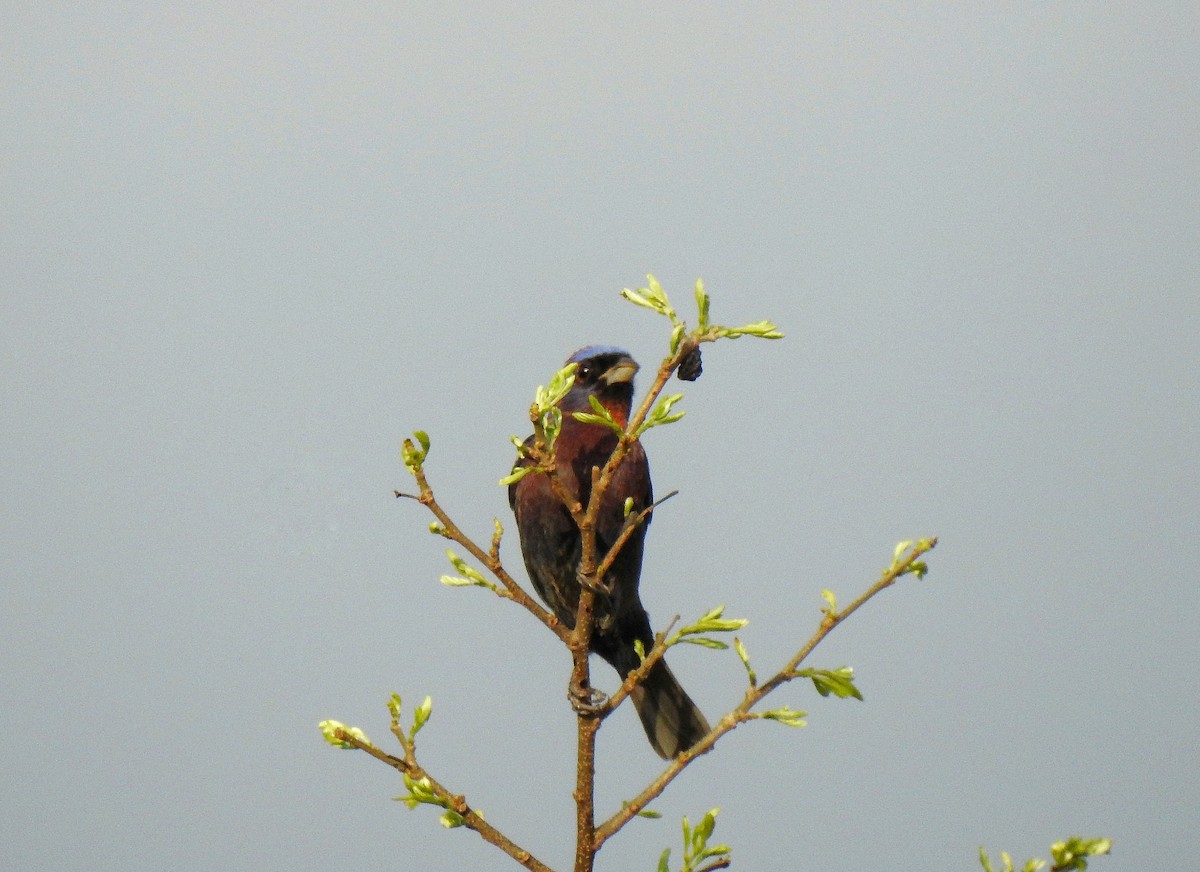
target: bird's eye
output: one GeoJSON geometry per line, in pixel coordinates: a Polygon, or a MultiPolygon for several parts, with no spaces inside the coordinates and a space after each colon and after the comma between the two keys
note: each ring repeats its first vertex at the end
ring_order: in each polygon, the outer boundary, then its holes
{"type": "Polygon", "coordinates": [[[578,367],[577,373],[580,380],[585,382],[590,380],[593,374],[593,367],[589,364],[583,364],[578,367]]]}

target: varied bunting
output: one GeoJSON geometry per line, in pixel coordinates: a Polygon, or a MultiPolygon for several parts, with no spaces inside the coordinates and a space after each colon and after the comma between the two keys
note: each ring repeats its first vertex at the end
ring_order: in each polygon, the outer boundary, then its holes
{"type": "MultiPolygon", "coordinates": [[[[558,478],[585,509],[590,499],[593,466],[603,468],[617,444],[617,435],[607,426],[578,422],[571,412],[592,412],[588,398],[594,395],[619,424],[626,425],[631,409],[634,375],[639,367],[625,351],[607,346],[589,346],[578,351],[567,360],[577,364],[574,384],[559,405],[564,415],[555,446],[558,478]]],[[[578,573],[582,550],[580,530],[544,474],[532,473],[509,485],[509,500],[515,514],[524,560],[533,586],[559,620],[569,627],[574,627],[580,590],[578,573]]],[[[647,652],[655,640],[638,592],[645,534],[649,515],[624,544],[603,581],[604,591],[597,594],[591,650],[613,666],[622,678],[641,663],[633,644],[639,639],[647,652]]],[[[650,742],[659,755],[669,760],[691,747],[709,731],[708,722],[661,659],[630,695],[650,742]]],[[[647,457],[640,442],[633,442],[618,468],[603,499],[596,522],[597,557],[602,560],[626,524],[625,500],[632,498],[631,516],[653,504],[647,457]]],[[[530,461],[522,456],[517,465],[527,465],[530,461]]]]}

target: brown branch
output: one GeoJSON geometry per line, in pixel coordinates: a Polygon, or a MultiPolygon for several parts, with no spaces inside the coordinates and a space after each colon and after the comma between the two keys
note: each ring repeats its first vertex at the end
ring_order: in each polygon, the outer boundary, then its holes
{"type": "Polygon", "coordinates": [[[696,745],[670,762],[665,769],[634,798],[624,803],[622,808],[595,829],[596,850],[665,790],[668,785],[698,756],[710,750],[721,737],[746,721],[760,719],[751,710],[766,696],[779,686],[798,677],[796,669],[828,634],[869,600],[894,583],[911,569],[921,556],[936,546],[937,538],[930,538],[917,543],[904,559],[895,561],[876,583],[839,613],[828,610],[814,634],[775,676],[762,684],[748,688],[741,703],[720,719],[696,745]]]}
{"type": "MultiPolygon", "coordinates": [[[[339,729],[333,733],[337,739],[346,742],[378,759],[414,780],[424,781],[435,795],[446,803],[445,807],[461,815],[464,826],[476,832],[486,841],[496,846],[531,872],[554,872],[551,868],[540,861],[527,850],[519,846],[486,821],[467,802],[464,796],[455,794],[430,776],[415,760],[411,740],[400,738],[406,750],[403,758],[388,754],[370,743],[364,742],[345,730],[339,729]]],[[[397,735],[403,735],[396,729],[397,735]]]]}
{"type": "Polygon", "coordinates": [[[577,773],[576,786],[573,796],[576,803],[577,842],[574,868],[575,872],[591,872],[594,867],[594,858],[599,846],[595,838],[595,807],[594,788],[595,766],[595,736],[601,721],[595,717],[586,717],[581,713],[578,717],[577,759],[577,773]]]}
{"type": "MultiPolygon", "coordinates": [[[[654,381],[639,407],[629,420],[612,453],[602,469],[593,467],[589,502],[584,510],[558,479],[556,463],[548,463],[551,486],[571,513],[581,535],[581,555],[579,571],[580,592],[574,629],[567,641],[573,660],[571,692],[578,695],[576,705],[578,738],[575,798],[577,809],[577,846],[575,872],[592,872],[595,855],[603,841],[597,837],[594,814],[595,738],[602,717],[609,710],[602,706],[585,705],[582,698],[590,692],[589,652],[591,635],[594,629],[596,593],[603,580],[602,568],[612,565],[613,548],[602,562],[598,557],[595,527],[603,499],[620,464],[637,438],[637,433],[669,379],[681,362],[688,346],[686,340],[676,352],[661,364],[654,381]]],[[[632,533],[623,531],[626,542],[632,533]]]]}
{"type": "Polygon", "coordinates": [[[774,676],[758,688],[758,695],[751,706],[776,687],[796,677],[795,673],[798,666],[829,633],[872,598],[895,583],[898,579],[908,572],[921,556],[936,547],[937,538],[933,537],[917,543],[902,561],[896,561],[882,575],[880,579],[844,609],[837,612],[827,609],[818,630],[787,664],[774,676]]]}
{"type": "Polygon", "coordinates": [[[661,504],[679,494],[679,490],[673,490],[636,514],[628,516],[622,530],[597,569],[597,577],[603,579],[607,574],[622,548],[638,527],[644,524],[647,517],[661,504]]]}
{"type": "Polygon", "coordinates": [[[486,551],[462,531],[436,499],[423,469],[419,467],[409,469],[419,486],[419,494],[415,496],[396,491],[396,496],[414,499],[426,507],[437,519],[443,530],[442,535],[464,548],[502,583],[503,588],[496,591],[497,595],[511,600],[522,606],[564,641],[569,634],[556,617],[534,600],[506,570],[498,556],[499,534],[493,535],[491,551],[486,551]]]}
{"type": "Polygon", "coordinates": [[[663,658],[667,649],[666,638],[676,623],[681,619],[677,614],[664,630],[655,635],[655,641],[650,650],[645,652],[645,656],[639,666],[627,674],[620,687],[612,694],[608,698],[603,705],[600,718],[606,717],[619,706],[635,687],[641,684],[657,662],[663,658]]]}
{"type": "MultiPolygon", "coordinates": [[[[584,705],[581,698],[590,691],[589,653],[591,636],[594,629],[596,593],[603,580],[603,572],[611,565],[616,549],[611,549],[602,562],[598,556],[595,526],[603,500],[617,469],[637,437],[636,433],[683,356],[681,348],[663,362],[650,389],[637,411],[629,420],[612,453],[602,469],[593,467],[589,503],[582,513],[578,502],[558,479],[556,465],[551,464],[550,485],[571,513],[581,535],[581,557],[579,571],[580,592],[574,630],[567,641],[573,660],[571,691],[580,697],[576,704],[578,738],[575,798],[577,809],[577,844],[575,872],[592,872],[595,855],[603,841],[597,838],[594,814],[595,738],[605,707],[584,705]]],[[[628,525],[621,535],[626,542],[631,534],[632,527],[628,525]]]]}

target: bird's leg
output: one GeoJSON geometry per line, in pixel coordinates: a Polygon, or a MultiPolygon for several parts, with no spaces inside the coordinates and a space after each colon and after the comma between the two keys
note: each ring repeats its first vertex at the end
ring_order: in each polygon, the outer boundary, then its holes
{"type": "Polygon", "coordinates": [[[589,685],[580,683],[573,678],[569,685],[567,696],[575,712],[582,716],[596,716],[600,714],[607,700],[607,695],[589,685]]]}
{"type": "MultiPolygon", "coordinates": [[[[614,620],[613,610],[607,605],[611,594],[611,587],[598,579],[592,574],[577,570],[576,579],[581,588],[589,590],[595,594],[594,605],[593,631],[611,630],[614,620]]],[[[591,686],[585,681],[579,681],[574,674],[568,688],[568,697],[574,710],[581,716],[598,716],[607,701],[607,695],[591,686]]]]}
{"type": "Polygon", "coordinates": [[[595,593],[595,629],[601,631],[611,630],[615,620],[614,610],[611,606],[611,597],[614,589],[612,581],[597,581],[594,576],[578,571],[576,576],[579,586],[595,593]]]}
{"type": "Polygon", "coordinates": [[[600,596],[606,596],[611,592],[611,588],[604,582],[597,579],[592,575],[587,574],[580,570],[576,575],[578,584],[583,588],[587,589],[600,596]]]}

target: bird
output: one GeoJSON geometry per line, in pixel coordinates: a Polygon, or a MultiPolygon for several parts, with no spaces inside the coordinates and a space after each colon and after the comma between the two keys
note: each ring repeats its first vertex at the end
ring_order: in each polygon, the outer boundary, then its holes
{"type": "MultiPolygon", "coordinates": [[[[566,362],[576,364],[573,385],[559,403],[563,421],[555,443],[556,476],[586,510],[591,494],[593,467],[604,468],[618,442],[618,435],[607,425],[577,421],[572,412],[593,412],[588,397],[595,397],[621,426],[627,426],[632,404],[633,380],[639,366],[625,350],[609,345],[591,345],[574,352],[566,362]]],[[[560,622],[573,629],[580,595],[579,569],[583,541],[575,521],[543,472],[526,474],[509,485],[509,503],[515,515],[522,555],[533,587],[560,622]]],[[[655,642],[650,620],[641,602],[639,588],[645,537],[650,519],[648,514],[624,543],[603,580],[595,602],[595,622],[589,648],[615,669],[622,679],[641,664],[635,641],[648,652],[655,642]]],[[[683,689],[664,660],[660,658],[630,695],[652,748],[664,759],[673,759],[694,746],[711,729],[703,714],[683,689]]],[[[654,504],[647,456],[639,440],[631,443],[602,499],[595,527],[598,559],[602,559],[619,536],[629,518],[654,504]]],[[[520,451],[517,467],[533,465],[526,451],[520,451]]],[[[524,444],[533,445],[533,435],[524,444]]]]}

